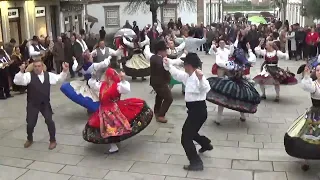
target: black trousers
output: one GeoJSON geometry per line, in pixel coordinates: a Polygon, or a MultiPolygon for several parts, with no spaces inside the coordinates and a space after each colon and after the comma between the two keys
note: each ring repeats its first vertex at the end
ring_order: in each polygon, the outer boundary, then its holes
{"type": "Polygon", "coordinates": [[[47,104],[35,105],[31,103],[28,103],[27,106],[27,119],[26,117],[27,125],[27,138],[29,141],[33,141],[33,135],[34,129],[37,123],[39,111],[41,113],[45,119],[45,122],[47,125],[50,137],[50,142],[55,141],[56,141],[55,136],[56,130],[54,121],[52,119],[53,112],[51,107],[50,103],[47,104]]]}
{"type": "Polygon", "coordinates": [[[303,49],[304,45],[303,43],[297,42],[297,51],[296,52],[297,56],[298,56],[302,59],[304,59],[303,53],[303,49]]]}
{"type": "Polygon", "coordinates": [[[4,68],[6,69],[0,69],[0,98],[4,98],[10,96],[9,78],[9,73],[8,68],[4,68]]]}
{"type": "Polygon", "coordinates": [[[196,141],[202,147],[206,148],[211,142],[207,137],[199,135],[198,131],[199,131],[202,126],[205,122],[207,118],[207,109],[206,102],[204,101],[197,101],[195,102],[187,102],[186,105],[188,109],[188,115],[182,129],[181,143],[191,164],[193,163],[202,162],[202,161],[198,154],[195,146],[193,142],[194,141],[196,141]]]}

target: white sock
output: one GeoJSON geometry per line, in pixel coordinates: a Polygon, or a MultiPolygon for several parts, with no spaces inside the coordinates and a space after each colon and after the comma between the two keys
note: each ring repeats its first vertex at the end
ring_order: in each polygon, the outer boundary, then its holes
{"type": "Polygon", "coordinates": [[[114,143],[109,145],[111,146],[110,147],[109,152],[112,152],[110,153],[115,152],[119,150],[117,145],[114,143]]]}
{"type": "Polygon", "coordinates": [[[242,119],[246,119],[245,114],[241,112],[240,111],[240,116],[242,119]]]}
{"type": "Polygon", "coordinates": [[[214,121],[217,122],[221,122],[222,118],[223,111],[224,107],[220,106],[218,106],[218,113],[217,120],[214,121]]]}
{"type": "Polygon", "coordinates": [[[267,95],[265,93],[265,86],[261,84],[260,83],[260,88],[263,96],[267,95]]]}

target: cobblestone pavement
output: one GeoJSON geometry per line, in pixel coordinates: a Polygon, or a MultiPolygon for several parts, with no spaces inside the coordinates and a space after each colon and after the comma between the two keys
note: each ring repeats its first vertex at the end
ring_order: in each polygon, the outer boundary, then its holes
{"type": "MultiPolygon", "coordinates": [[[[309,95],[301,90],[300,85],[281,87],[281,103],[273,103],[275,95],[273,87],[267,88],[267,100],[261,103],[257,113],[247,117],[247,121],[243,123],[239,122],[239,113],[229,110],[225,111],[225,119],[220,127],[215,126],[213,121],[216,117],[216,108],[214,104],[208,103],[209,117],[201,132],[212,139],[214,147],[212,151],[202,155],[205,167],[204,172],[187,172],[182,169],[182,165],[187,164],[187,159],[180,143],[181,128],[186,116],[184,101],[181,92],[181,85],[173,88],[174,101],[167,115],[169,122],[165,124],[160,124],[154,121],[143,131],[139,135],[121,143],[120,153],[108,156],[103,153],[107,150],[107,145],[96,145],[85,142],[82,138],[81,134],[87,119],[86,111],[66,98],[59,90],[59,86],[53,87],[51,96],[57,130],[58,147],[52,151],[48,151],[48,133],[42,115],[39,119],[34,136],[36,142],[28,149],[23,149],[23,144],[26,138],[25,117],[26,95],[18,95],[6,101],[0,101],[0,180],[86,180],[96,180],[100,179],[115,180],[194,180],[198,179],[225,180],[319,180],[319,163],[315,161],[311,162],[311,171],[303,172],[300,168],[301,160],[290,157],[286,154],[283,145],[283,136],[291,122],[311,104],[309,95]]],[[[132,92],[128,97],[139,97],[145,99],[152,107],[155,94],[148,93],[152,90],[146,82],[132,82],[132,92]]],[[[204,71],[207,77],[211,76],[211,69],[214,59],[209,56],[201,55],[204,62],[204,71]]],[[[301,61],[283,61],[279,62],[281,67],[288,67],[295,73],[301,61]]],[[[258,61],[252,72],[253,75],[257,74],[262,60],[258,61]]]]}

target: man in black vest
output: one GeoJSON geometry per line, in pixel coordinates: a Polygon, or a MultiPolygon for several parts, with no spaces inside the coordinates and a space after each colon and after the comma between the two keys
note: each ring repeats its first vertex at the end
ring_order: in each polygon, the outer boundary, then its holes
{"type": "MultiPolygon", "coordinates": [[[[156,120],[159,122],[163,123],[167,123],[167,119],[165,118],[165,114],[166,114],[173,101],[172,95],[169,86],[170,81],[171,77],[169,72],[164,69],[163,62],[163,57],[167,57],[167,47],[164,41],[158,41],[155,45],[155,52],[156,54],[151,56],[150,61],[150,68],[151,72],[150,79],[150,84],[156,93],[154,112],[156,116],[156,120]]],[[[148,46],[145,48],[149,48],[148,46]]]]}
{"type": "Polygon", "coordinates": [[[33,72],[25,72],[25,66],[23,63],[20,67],[20,72],[15,75],[14,82],[17,86],[18,85],[28,86],[27,91],[27,115],[26,119],[27,123],[27,140],[23,147],[28,148],[33,144],[33,133],[37,122],[39,111],[43,115],[45,119],[45,123],[47,124],[50,137],[50,142],[49,149],[51,150],[55,148],[57,144],[55,137],[56,130],[54,121],[52,119],[52,114],[53,114],[50,102],[50,86],[56,84],[60,81],[64,81],[66,79],[69,69],[69,64],[64,62],[62,65],[63,71],[59,75],[49,72],[44,71],[43,68],[44,66],[41,60],[37,59],[33,62],[33,72]]]}
{"type": "Polygon", "coordinates": [[[43,56],[44,56],[46,50],[39,42],[39,38],[37,36],[33,36],[33,39],[32,37],[31,43],[28,50],[29,50],[29,53],[30,57],[32,60],[40,58],[43,56]]]}

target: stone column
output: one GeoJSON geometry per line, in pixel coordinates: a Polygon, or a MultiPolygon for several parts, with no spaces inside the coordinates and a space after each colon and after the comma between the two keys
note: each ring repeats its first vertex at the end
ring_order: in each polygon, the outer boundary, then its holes
{"type": "Polygon", "coordinates": [[[1,1],[0,3],[1,17],[2,25],[2,29],[3,43],[9,42],[10,40],[10,30],[8,14],[8,9],[9,5],[8,2],[4,1],[1,1]]]}
{"type": "Polygon", "coordinates": [[[27,32],[26,33],[27,39],[28,39],[32,38],[35,34],[35,18],[36,20],[35,13],[35,2],[33,0],[31,1],[25,1],[24,4],[23,8],[24,10],[25,23],[24,25],[27,32]]]}
{"type": "MultiPolygon", "coordinates": [[[[46,20],[46,24],[47,34],[48,36],[52,36],[52,31],[53,33],[51,22],[51,10],[50,5],[46,5],[45,7],[45,11],[46,15],[45,13],[46,17],[45,15],[46,20]]],[[[51,38],[56,38],[54,37],[53,37],[51,38]]]]}
{"type": "Polygon", "coordinates": [[[202,23],[200,22],[204,22],[204,0],[197,0],[197,24],[202,23]]]}

